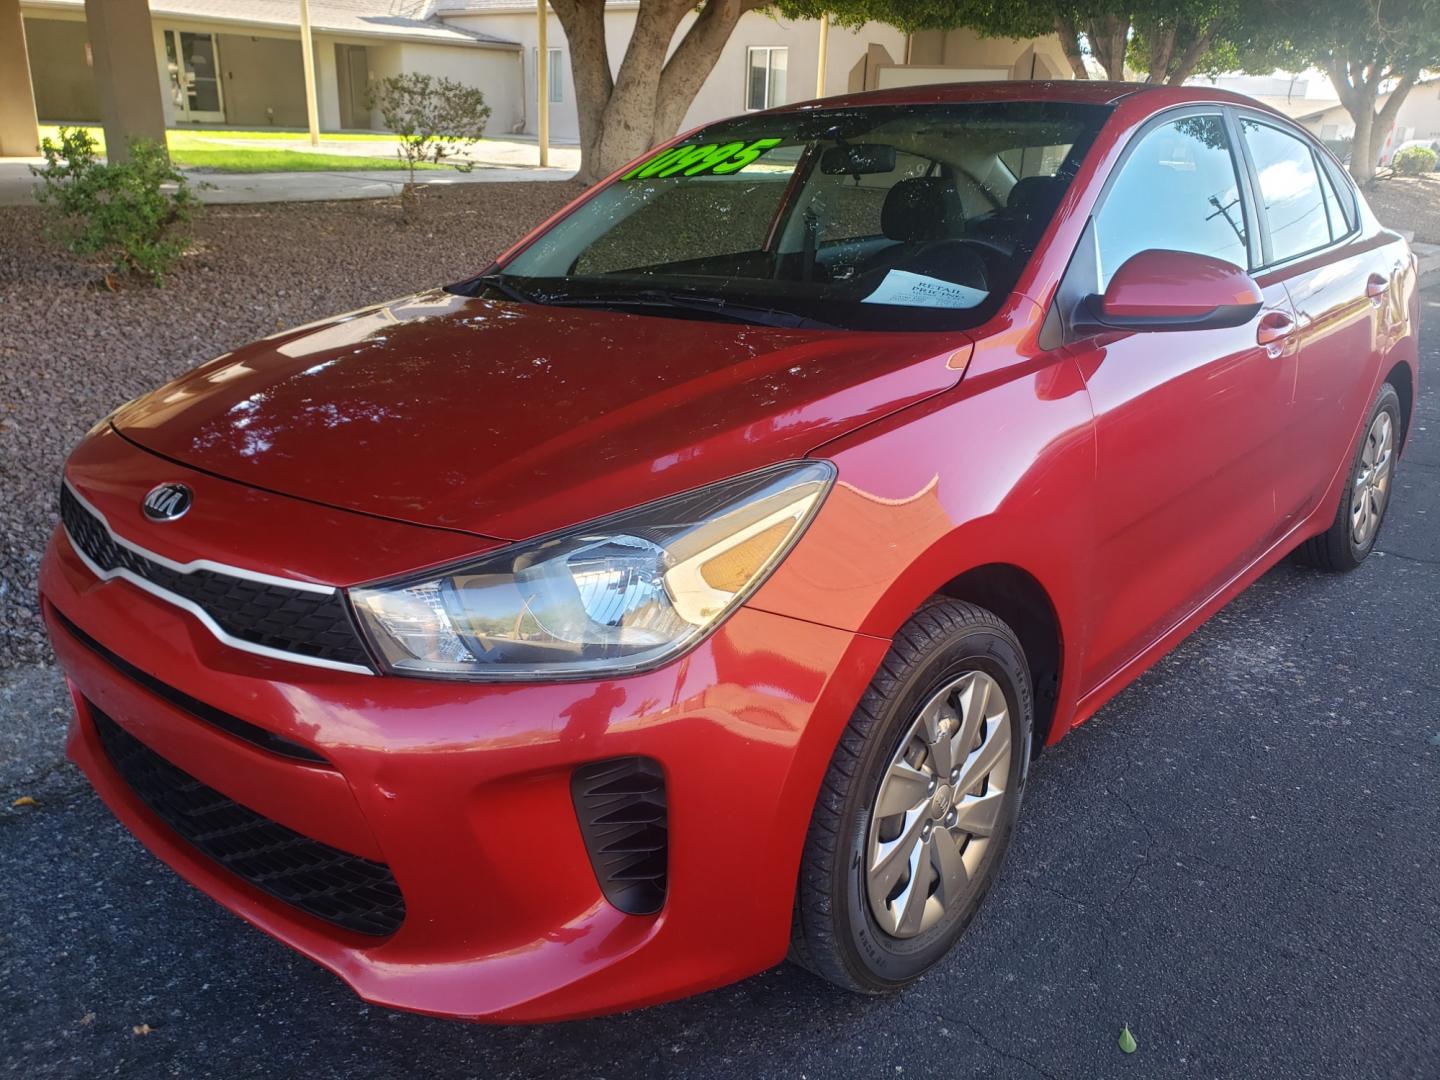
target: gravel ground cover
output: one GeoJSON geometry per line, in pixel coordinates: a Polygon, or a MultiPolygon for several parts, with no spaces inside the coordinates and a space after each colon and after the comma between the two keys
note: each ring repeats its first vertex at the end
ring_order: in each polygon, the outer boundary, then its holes
{"type": "Polygon", "coordinates": [[[404,226],[395,200],[211,207],[199,219],[194,251],[162,289],[132,287],[113,294],[98,286],[95,270],[45,244],[41,215],[31,207],[0,208],[0,493],[0,666],[49,660],[49,650],[34,606],[35,577],[44,542],[54,520],[57,477],[67,452],[93,422],[121,403],[216,355],[280,329],[464,277],[578,193],[581,186],[568,182],[460,185],[424,190],[420,223],[404,226]]]}
{"type": "Polygon", "coordinates": [[[1391,176],[1378,181],[1365,192],[1367,198],[1380,220],[1392,227],[1414,231],[1417,241],[1440,244],[1440,172],[1416,177],[1391,176]]]}

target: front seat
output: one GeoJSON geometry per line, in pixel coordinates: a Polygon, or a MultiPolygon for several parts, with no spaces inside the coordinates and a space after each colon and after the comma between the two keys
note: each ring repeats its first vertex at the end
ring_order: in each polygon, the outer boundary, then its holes
{"type": "Polygon", "coordinates": [[[914,243],[953,238],[963,235],[965,221],[963,205],[952,181],[946,177],[929,176],[903,179],[891,187],[882,206],[881,227],[886,237],[904,243],[914,243]]]}
{"type": "Polygon", "coordinates": [[[870,257],[861,268],[862,274],[901,269],[985,290],[987,277],[984,261],[972,250],[947,241],[958,241],[963,238],[965,223],[963,206],[952,180],[941,175],[903,179],[888,190],[881,212],[881,227],[884,235],[895,243],[870,257]]]}
{"type": "Polygon", "coordinates": [[[1062,177],[1037,175],[1022,178],[1014,184],[1007,198],[1006,216],[1025,222],[1038,230],[1052,217],[1064,194],[1066,185],[1062,177]]]}

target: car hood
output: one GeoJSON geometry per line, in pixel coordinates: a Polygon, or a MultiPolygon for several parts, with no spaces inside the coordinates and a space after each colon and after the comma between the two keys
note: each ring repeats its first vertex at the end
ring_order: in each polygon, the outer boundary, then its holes
{"type": "Polygon", "coordinates": [[[480,300],[436,290],[275,335],[212,361],[118,411],[112,424],[128,440],[182,464],[253,486],[339,508],[504,539],[521,539],[788,458],[956,383],[971,347],[964,335],[811,331],[480,300]]]}

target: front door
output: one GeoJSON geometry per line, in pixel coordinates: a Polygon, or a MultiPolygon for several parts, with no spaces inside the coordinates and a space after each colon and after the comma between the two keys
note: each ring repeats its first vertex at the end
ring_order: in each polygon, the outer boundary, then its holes
{"type": "Polygon", "coordinates": [[[341,124],[342,129],[368,129],[373,126],[368,102],[369,76],[367,47],[337,43],[335,47],[341,124]]]}
{"type": "Polygon", "coordinates": [[[218,52],[215,35],[208,33],[181,31],[166,29],[164,38],[171,93],[178,122],[224,122],[223,92],[218,61],[218,52]]]}
{"type": "MultiPolygon", "coordinates": [[[[1292,326],[1294,312],[1283,284],[1266,287],[1263,311],[1243,326],[1189,331],[1105,332],[1068,346],[1086,378],[1096,424],[1095,551],[1088,610],[1090,647],[1084,672],[1085,691],[1098,689],[1272,546],[1295,520],[1299,507],[1287,437],[1291,420],[1296,352],[1290,340],[1261,344],[1261,326],[1292,326]]],[[[1086,277],[1089,291],[1103,292],[1115,270],[1139,251],[1157,248],[1205,254],[1247,269],[1259,258],[1224,113],[1200,109],[1156,125],[1137,137],[1104,196],[1069,273],[1086,277]]]]}

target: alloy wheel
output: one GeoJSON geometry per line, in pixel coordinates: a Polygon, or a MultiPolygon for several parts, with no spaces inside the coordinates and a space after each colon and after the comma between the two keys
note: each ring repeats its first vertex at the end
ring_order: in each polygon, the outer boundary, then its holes
{"type": "Polygon", "coordinates": [[[1379,525],[1388,495],[1394,459],[1394,424],[1389,411],[1381,410],[1375,417],[1367,434],[1352,494],[1350,509],[1352,541],[1357,548],[1364,548],[1372,541],[1379,525]]]}
{"type": "Polygon", "coordinates": [[[1011,762],[1012,725],[1005,695],[996,680],[985,672],[972,669],[945,685],[926,702],[908,729],[883,776],[871,812],[867,844],[866,889],[870,909],[880,928],[895,938],[912,938],[938,923],[946,911],[964,902],[1000,821],[1011,762]]]}

